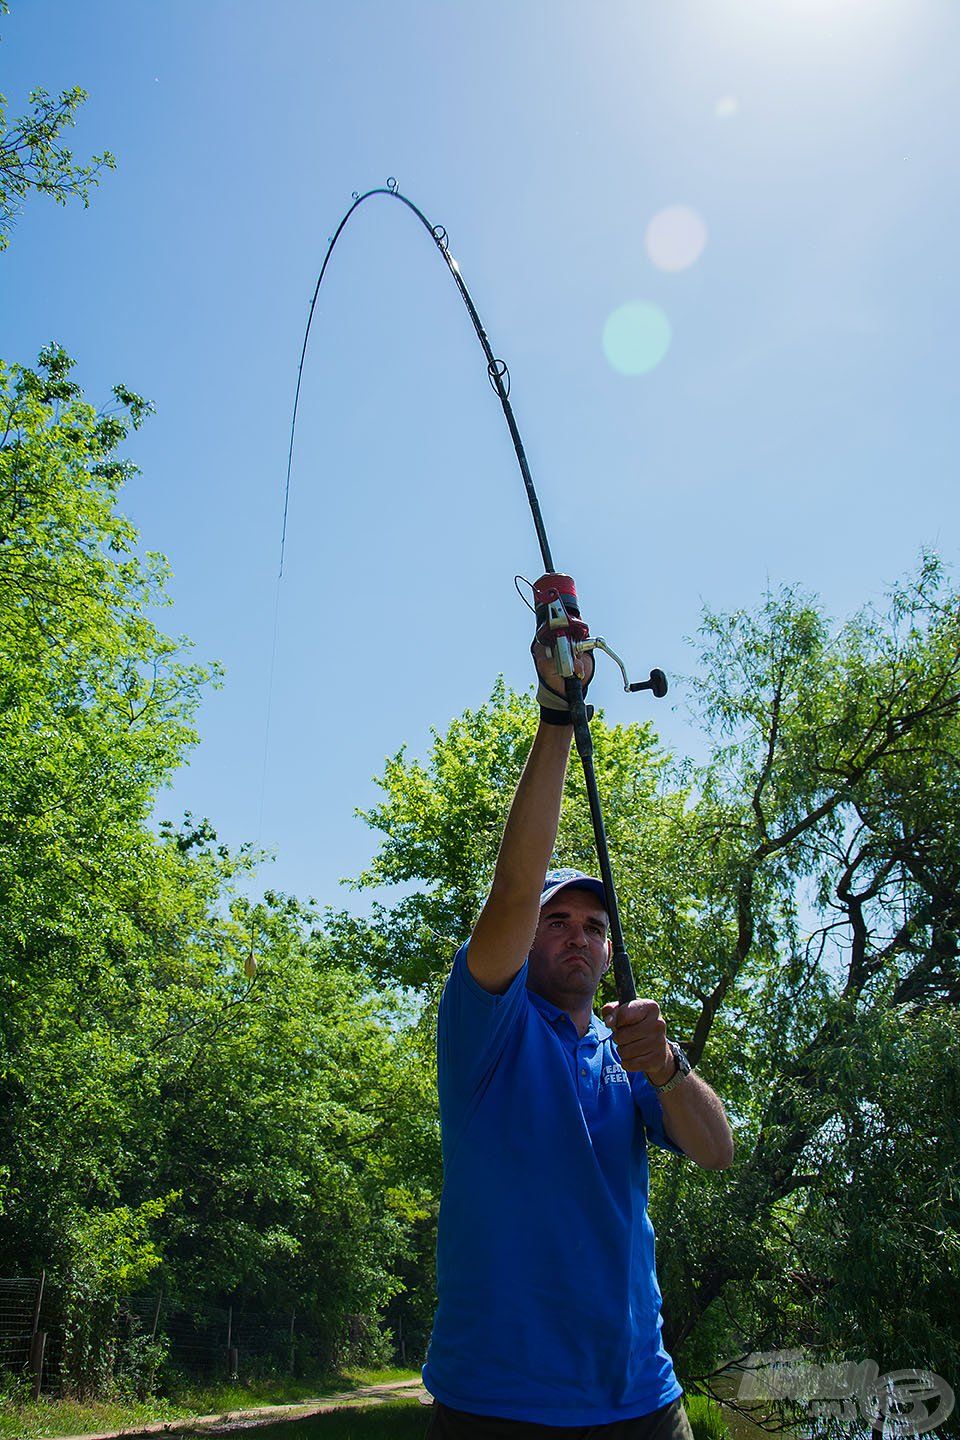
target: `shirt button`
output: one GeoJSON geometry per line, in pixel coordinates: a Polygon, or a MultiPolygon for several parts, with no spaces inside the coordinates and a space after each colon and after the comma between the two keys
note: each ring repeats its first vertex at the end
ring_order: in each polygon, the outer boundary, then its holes
{"type": "Polygon", "coordinates": [[[585,1068],[581,1068],[581,1072],[580,1072],[582,1076],[586,1076],[588,1074],[588,1070],[585,1068]]]}

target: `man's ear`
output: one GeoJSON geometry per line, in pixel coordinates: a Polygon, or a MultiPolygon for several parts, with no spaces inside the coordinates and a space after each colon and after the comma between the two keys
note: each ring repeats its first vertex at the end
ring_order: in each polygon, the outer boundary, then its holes
{"type": "Polygon", "coordinates": [[[604,970],[604,974],[612,962],[613,952],[613,946],[612,939],[608,937],[606,942],[607,948],[607,961],[604,970]]]}

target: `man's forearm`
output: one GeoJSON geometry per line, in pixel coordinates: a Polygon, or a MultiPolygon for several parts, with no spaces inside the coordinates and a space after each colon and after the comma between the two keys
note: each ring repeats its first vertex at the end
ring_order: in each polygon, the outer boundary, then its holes
{"type": "MultiPolygon", "coordinates": [[[[727,1168],[732,1162],[734,1148],[732,1134],[720,1099],[708,1084],[692,1071],[673,1089],[660,1096],[665,1129],[669,1138],[698,1164],[705,1168],[718,1169],[727,1168]]],[[[651,1077],[654,1084],[664,1083],[670,1075],[651,1077]]]]}
{"type": "Polygon", "coordinates": [[[540,896],[547,867],[556,842],[563,787],[572,736],[572,728],[541,723],[513,798],[501,844],[491,889],[472,933],[467,963],[471,973],[482,987],[496,994],[502,994],[523,963],[533,941],[538,921],[540,896]]]}
{"type": "Polygon", "coordinates": [[[563,789],[572,738],[572,727],[541,724],[536,735],[512,803],[500,848],[490,894],[502,899],[520,898],[532,904],[535,912],[544,877],[556,843],[563,789]]]}

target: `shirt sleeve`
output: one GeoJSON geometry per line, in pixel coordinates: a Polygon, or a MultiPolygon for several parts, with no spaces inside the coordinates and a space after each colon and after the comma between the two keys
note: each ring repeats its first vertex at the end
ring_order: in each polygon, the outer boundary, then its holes
{"type": "Polygon", "coordinates": [[[665,1130],[661,1103],[655,1090],[645,1075],[640,1072],[632,1072],[629,1076],[635,1104],[642,1117],[647,1139],[661,1148],[682,1156],[686,1153],[668,1137],[665,1130]]]}
{"type": "Polygon", "coordinates": [[[439,1003],[437,1033],[438,1087],[443,1120],[455,1126],[496,1065],[511,1034],[526,1016],[528,1004],[526,996],[527,965],[526,960],[505,992],[496,994],[486,991],[470,973],[467,963],[468,942],[458,949],[439,1003]]]}

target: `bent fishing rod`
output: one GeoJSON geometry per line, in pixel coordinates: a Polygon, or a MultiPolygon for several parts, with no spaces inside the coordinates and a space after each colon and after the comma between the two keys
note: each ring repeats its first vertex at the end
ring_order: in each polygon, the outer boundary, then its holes
{"type": "Polygon", "coordinates": [[[656,698],[667,694],[667,682],[662,670],[652,669],[648,680],[631,684],[623,661],[600,636],[590,636],[587,624],[582,620],[575,585],[570,576],[556,571],[537,494],[509,396],[511,375],[505,362],[495,356],[456,259],[450,253],[446,229],[432,223],[410,199],[400,192],[395,177],[390,177],[384,186],[353,194],[351,204],[328,243],[309,309],[297,377],[286,476],[281,544],[280,577],[283,571],[295,433],[307,346],[321,286],[336,243],[356,210],[374,196],[385,196],[401,202],[427,230],[455,281],[487,361],[487,376],[499,401],[510,432],[535,527],[545,573],[534,589],[534,606],[537,622],[536,637],[552,658],[563,681],[573,723],[574,737],[584,776],[601,879],[605,890],[613,954],[612,961],[619,1003],[636,999],[636,987],[625,944],[594,764],[589,718],[594,712],[585,705],[582,680],[575,670],[577,658],[601,649],[619,666],[626,693],[650,689],[656,698]]]}

